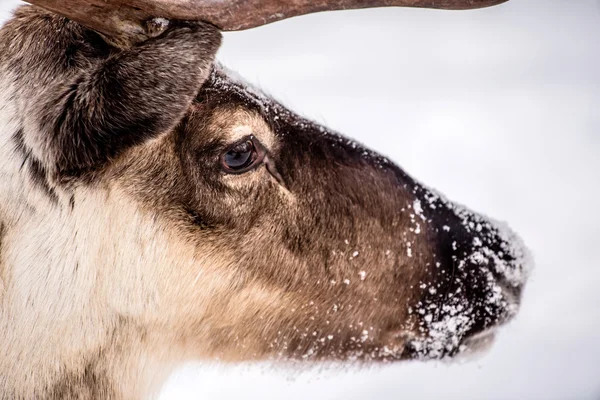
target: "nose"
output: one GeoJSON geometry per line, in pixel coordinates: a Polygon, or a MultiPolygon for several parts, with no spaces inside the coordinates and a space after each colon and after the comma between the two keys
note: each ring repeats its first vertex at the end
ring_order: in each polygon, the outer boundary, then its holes
{"type": "Polygon", "coordinates": [[[437,289],[434,294],[427,294],[421,305],[427,310],[421,326],[426,338],[416,345],[429,357],[438,358],[448,354],[452,355],[467,346],[492,337],[494,328],[510,320],[517,313],[523,287],[528,274],[529,255],[521,240],[505,225],[463,208],[448,201],[420,186],[416,192],[423,209],[428,209],[430,228],[437,244],[435,255],[436,267],[432,278],[437,289]]]}

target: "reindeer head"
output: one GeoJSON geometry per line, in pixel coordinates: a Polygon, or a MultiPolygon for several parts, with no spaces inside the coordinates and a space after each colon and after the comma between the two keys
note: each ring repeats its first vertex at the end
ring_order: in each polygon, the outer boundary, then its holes
{"type": "MultiPolygon", "coordinates": [[[[237,361],[242,360],[285,359],[386,361],[415,358],[437,358],[454,355],[515,315],[526,275],[521,242],[506,228],[453,203],[419,183],[389,160],[338,134],[301,117],[226,72],[213,58],[220,42],[218,30],[208,24],[175,22],[146,24],[149,15],[209,20],[224,29],[253,26],[271,19],[273,4],[245,12],[227,13],[213,3],[197,1],[198,9],[157,1],[138,1],[116,9],[117,1],[87,2],[111,17],[91,18],[82,2],[39,0],[40,4],[94,28],[102,37],[78,24],[37,9],[24,9],[0,33],[5,105],[1,115],[3,172],[11,178],[1,192],[8,204],[0,209],[0,277],[13,276],[4,280],[8,318],[0,326],[7,335],[24,336],[60,353],[68,371],[113,371],[112,362],[132,366],[141,356],[169,360],[191,357],[237,361]],[[55,45],[39,45],[39,38],[59,31],[55,45]],[[23,73],[24,63],[33,59],[40,64],[23,73]],[[65,322],[58,330],[53,322],[65,322]]],[[[395,5],[439,5],[457,8],[488,5],[494,1],[400,2],[395,5]]],[[[275,19],[324,8],[311,2],[289,2],[300,7],[281,10],[275,19]]],[[[327,8],[364,7],[374,2],[335,2],[327,8]]],[[[25,350],[0,348],[9,362],[25,350]]],[[[48,355],[43,363],[50,365],[54,356],[48,355]]]]}
{"type": "Polygon", "coordinates": [[[183,320],[186,326],[192,321],[211,338],[210,353],[222,359],[247,359],[280,358],[327,360],[393,360],[418,357],[435,358],[456,354],[464,344],[511,318],[517,311],[524,278],[524,254],[518,239],[502,226],[454,204],[420,184],[386,158],[322,126],[301,117],[237,80],[216,65],[183,121],[166,139],[155,143],[143,151],[135,148],[115,169],[111,178],[125,188],[150,213],[161,217],[180,242],[183,236],[197,258],[179,278],[169,284],[170,290],[184,291],[184,297],[170,306],[184,305],[194,312],[183,320]]]}

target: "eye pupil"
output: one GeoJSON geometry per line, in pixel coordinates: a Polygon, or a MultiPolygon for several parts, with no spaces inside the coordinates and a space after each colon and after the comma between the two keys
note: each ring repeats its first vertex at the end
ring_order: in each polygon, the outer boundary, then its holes
{"type": "Polygon", "coordinates": [[[250,136],[245,140],[237,144],[233,145],[230,149],[223,153],[221,160],[225,172],[237,174],[246,172],[253,168],[261,162],[265,154],[264,149],[259,143],[255,141],[254,137],[250,136]]]}
{"type": "Polygon", "coordinates": [[[225,155],[224,160],[227,166],[232,169],[238,169],[246,167],[251,160],[253,151],[253,145],[251,141],[247,141],[229,150],[225,155]]]}

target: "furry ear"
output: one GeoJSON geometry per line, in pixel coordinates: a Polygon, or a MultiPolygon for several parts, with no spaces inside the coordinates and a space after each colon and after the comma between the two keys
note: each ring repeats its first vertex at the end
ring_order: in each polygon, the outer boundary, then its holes
{"type": "Polygon", "coordinates": [[[26,153],[36,157],[43,169],[59,178],[72,178],[99,169],[126,150],[173,128],[181,121],[211,70],[221,39],[220,31],[210,24],[172,21],[166,26],[157,26],[157,36],[138,45],[124,50],[105,42],[100,35],[72,21],[31,6],[26,6],[19,10],[0,35],[0,44],[9,63],[19,66],[28,65],[28,69],[19,68],[20,75],[14,79],[23,109],[17,111],[24,116],[23,143],[26,153]]]}

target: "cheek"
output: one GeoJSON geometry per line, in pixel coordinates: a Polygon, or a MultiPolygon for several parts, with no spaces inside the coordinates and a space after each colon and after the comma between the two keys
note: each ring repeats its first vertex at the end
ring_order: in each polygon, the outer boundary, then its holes
{"type": "Polygon", "coordinates": [[[222,183],[232,194],[237,200],[247,200],[259,195],[261,193],[268,191],[278,192],[276,187],[280,186],[275,178],[269,172],[266,166],[264,164],[252,170],[242,174],[229,174],[223,173],[220,178],[222,183]]]}
{"type": "MultiPolygon", "coordinates": [[[[235,283],[211,292],[210,299],[204,294],[199,295],[205,299],[202,309],[203,317],[199,319],[197,314],[188,319],[182,330],[191,350],[203,357],[216,358],[226,361],[242,361],[263,359],[271,353],[273,343],[277,342],[277,337],[283,332],[288,332],[293,323],[289,313],[298,302],[293,296],[285,292],[280,288],[270,287],[258,282],[242,278],[235,283]]],[[[205,279],[200,279],[202,284],[206,283],[205,279]]]]}
{"type": "Polygon", "coordinates": [[[219,213],[224,221],[228,221],[224,227],[231,238],[237,241],[247,241],[258,247],[262,241],[264,233],[269,232],[267,244],[271,248],[273,232],[278,230],[283,225],[293,224],[295,219],[296,211],[293,206],[293,197],[286,193],[267,171],[263,166],[260,169],[247,174],[235,176],[235,185],[228,186],[225,190],[201,202],[204,209],[208,205],[210,209],[219,213]]]}

